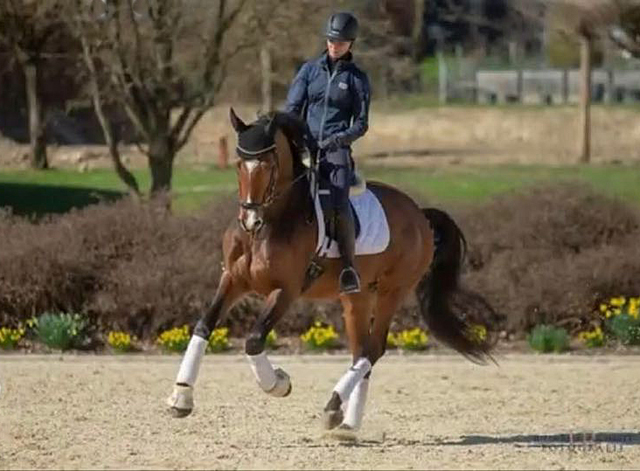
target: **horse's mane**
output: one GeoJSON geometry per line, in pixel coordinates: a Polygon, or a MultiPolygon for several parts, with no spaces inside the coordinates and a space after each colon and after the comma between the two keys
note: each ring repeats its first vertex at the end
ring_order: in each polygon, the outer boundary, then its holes
{"type": "Polygon", "coordinates": [[[294,177],[300,175],[306,168],[302,161],[303,156],[302,153],[304,149],[304,137],[306,125],[302,119],[293,113],[279,111],[275,111],[259,115],[258,119],[250,126],[257,125],[269,126],[272,121],[275,126],[274,131],[279,128],[283,133],[288,141],[293,161],[294,177]]]}

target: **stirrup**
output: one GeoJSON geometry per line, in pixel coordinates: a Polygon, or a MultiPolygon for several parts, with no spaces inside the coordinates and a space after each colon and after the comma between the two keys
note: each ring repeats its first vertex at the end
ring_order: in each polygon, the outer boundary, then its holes
{"type": "Polygon", "coordinates": [[[360,286],[360,281],[359,276],[356,270],[352,267],[347,267],[342,270],[339,277],[339,288],[341,294],[350,294],[357,293],[361,291],[360,286]]]}

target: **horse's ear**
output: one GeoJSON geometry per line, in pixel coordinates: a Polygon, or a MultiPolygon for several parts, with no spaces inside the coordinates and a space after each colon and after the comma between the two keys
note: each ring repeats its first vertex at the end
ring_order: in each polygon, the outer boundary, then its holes
{"type": "Polygon", "coordinates": [[[277,128],[276,116],[275,118],[275,115],[269,122],[266,128],[266,132],[267,136],[275,136],[275,132],[277,128]]]}
{"type": "Polygon", "coordinates": [[[233,108],[231,106],[229,116],[230,114],[230,120],[233,127],[236,132],[239,133],[247,129],[248,127],[236,114],[233,108]]]}

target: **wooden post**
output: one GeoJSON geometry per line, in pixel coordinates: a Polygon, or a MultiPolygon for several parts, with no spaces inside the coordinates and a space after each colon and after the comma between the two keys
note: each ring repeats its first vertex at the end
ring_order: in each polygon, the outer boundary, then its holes
{"type": "Polygon", "coordinates": [[[580,162],[589,164],[591,155],[590,109],[591,101],[591,59],[592,39],[587,35],[580,35],[581,80],[580,102],[581,126],[580,162]]]}
{"type": "Polygon", "coordinates": [[[226,136],[222,136],[219,140],[218,145],[219,145],[218,156],[218,168],[223,169],[227,167],[229,154],[228,153],[228,145],[226,136]]]}
{"type": "Polygon", "coordinates": [[[443,105],[447,103],[448,95],[447,91],[448,87],[448,74],[447,65],[446,61],[444,57],[443,48],[439,47],[437,54],[438,61],[439,81],[439,102],[443,105]]]}

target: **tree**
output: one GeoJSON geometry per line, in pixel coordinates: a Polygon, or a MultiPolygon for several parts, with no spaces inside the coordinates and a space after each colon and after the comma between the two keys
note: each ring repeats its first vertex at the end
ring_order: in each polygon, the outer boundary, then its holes
{"type": "Polygon", "coordinates": [[[18,65],[24,76],[28,107],[30,144],[30,163],[33,168],[44,169],[48,167],[44,117],[44,107],[41,98],[41,71],[44,59],[54,46],[55,40],[64,34],[63,21],[59,15],[61,2],[57,0],[3,0],[0,4],[0,43],[9,52],[18,65]]]}
{"type": "Polygon", "coordinates": [[[137,192],[138,184],[121,162],[117,150],[118,139],[105,111],[106,106],[115,106],[123,110],[138,137],[138,148],[147,155],[151,176],[151,196],[157,196],[171,190],[174,161],[178,151],[186,144],[193,130],[207,110],[211,108],[225,78],[229,61],[245,46],[241,41],[231,45],[225,40],[247,0],[96,0],[88,4],[86,0],[74,0],[70,17],[82,48],[82,53],[89,79],[93,103],[118,173],[132,191],[137,192]]]}
{"type": "Polygon", "coordinates": [[[590,160],[591,146],[590,117],[592,57],[593,46],[596,39],[607,37],[631,54],[640,56],[640,0],[555,0],[550,3],[564,9],[562,26],[565,31],[578,37],[580,42],[581,82],[581,98],[580,103],[582,130],[580,145],[580,161],[587,164],[590,160]]]}
{"type": "Polygon", "coordinates": [[[617,20],[621,5],[625,2],[633,2],[637,0],[535,0],[531,4],[518,6],[522,12],[531,19],[536,19],[529,13],[532,9],[537,12],[539,7],[543,7],[544,14],[537,17],[548,31],[557,33],[571,40],[578,40],[580,47],[580,67],[581,75],[580,98],[580,115],[581,131],[578,144],[579,161],[583,163],[589,163],[591,156],[591,87],[593,50],[596,39],[606,35],[606,32],[617,20]]]}

